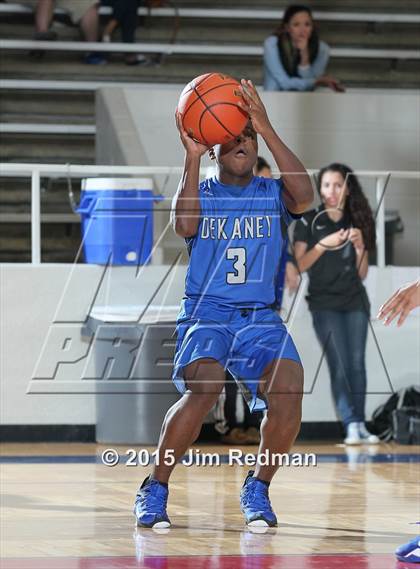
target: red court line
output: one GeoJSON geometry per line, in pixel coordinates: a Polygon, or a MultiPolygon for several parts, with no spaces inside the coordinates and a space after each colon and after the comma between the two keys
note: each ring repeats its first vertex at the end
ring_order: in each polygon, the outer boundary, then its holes
{"type": "Polygon", "coordinates": [[[243,556],[159,556],[149,557],[139,560],[134,557],[108,557],[56,558],[4,559],[0,561],[0,569],[412,569],[419,566],[415,564],[403,563],[398,562],[393,555],[362,554],[324,555],[319,554],[315,555],[265,555],[243,556]]]}

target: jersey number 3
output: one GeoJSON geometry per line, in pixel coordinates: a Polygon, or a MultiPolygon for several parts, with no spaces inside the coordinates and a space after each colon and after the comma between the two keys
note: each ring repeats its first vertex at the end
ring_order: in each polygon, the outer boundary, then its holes
{"type": "Polygon", "coordinates": [[[240,248],[228,248],[226,252],[226,258],[229,260],[234,260],[233,266],[234,272],[228,272],[226,276],[227,276],[227,284],[240,284],[245,283],[246,279],[246,249],[242,247],[240,248]]]}

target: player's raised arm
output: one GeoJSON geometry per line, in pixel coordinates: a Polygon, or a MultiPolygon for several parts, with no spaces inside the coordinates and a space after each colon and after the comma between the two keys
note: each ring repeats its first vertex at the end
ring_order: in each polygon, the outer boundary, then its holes
{"type": "Polygon", "coordinates": [[[281,140],[270,123],[265,107],[258,94],[252,82],[248,80],[241,79],[241,91],[244,102],[240,105],[249,115],[255,131],[262,136],[272,154],[279,169],[282,173],[282,178],[285,187],[285,191],[283,195],[285,204],[290,212],[298,214],[304,212],[312,203],[314,194],[310,178],[301,162],[294,154],[281,140]]]}
{"type": "Polygon", "coordinates": [[[175,232],[182,237],[190,237],[196,234],[200,219],[199,178],[199,173],[201,158],[208,150],[207,147],[194,141],[183,128],[180,115],[176,113],[176,122],[180,135],[181,140],[186,152],[184,164],[184,170],[175,195],[172,202],[171,213],[171,222],[175,232]]]}

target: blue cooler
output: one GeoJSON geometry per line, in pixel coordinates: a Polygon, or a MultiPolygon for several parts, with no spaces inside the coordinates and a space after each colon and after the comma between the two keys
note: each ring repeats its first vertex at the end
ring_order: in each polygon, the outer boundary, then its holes
{"type": "Polygon", "coordinates": [[[90,178],[82,180],[81,200],[76,212],[82,216],[81,223],[85,263],[120,265],[137,265],[150,263],[153,244],[153,202],[164,200],[164,196],[152,194],[153,180],[148,178],[141,179],[133,178],[90,178]]]}

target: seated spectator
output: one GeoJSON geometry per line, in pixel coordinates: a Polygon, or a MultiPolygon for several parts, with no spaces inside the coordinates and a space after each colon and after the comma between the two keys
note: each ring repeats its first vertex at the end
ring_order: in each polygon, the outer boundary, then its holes
{"type": "MultiPolygon", "coordinates": [[[[101,5],[111,7],[112,9],[112,15],[104,29],[102,37],[102,41],[107,42],[111,42],[114,31],[120,26],[122,41],[125,43],[135,43],[135,32],[137,24],[137,13],[139,6],[143,3],[142,0],[101,0],[101,5]]],[[[125,64],[132,65],[147,62],[147,58],[143,54],[130,53],[125,56],[125,64]]]]}
{"type": "Polygon", "coordinates": [[[329,59],[329,46],[324,42],[319,40],[313,20],[311,10],[303,5],[291,5],[285,10],[283,20],[277,30],[264,41],[264,88],[268,91],[310,91],[319,86],[328,87],[335,91],[344,91],[343,87],[338,80],[325,74],[326,69],[329,59]]]}
{"type": "MultiPolygon", "coordinates": [[[[32,5],[36,4],[35,13],[35,40],[52,40],[56,39],[56,34],[50,28],[53,18],[54,7],[58,7],[67,10],[70,14],[73,23],[79,27],[83,35],[84,40],[88,42],[97,42],[99,35],[99,25],[98,4],[91,0],[79,0],[75,1],[63,0],[38,0],[35,2],[28,2],[32,5]]],[[[92,64],[104,63],[106,60],[101,54],[95,53],[90,53],[85,56],[85,62],[92,64]]]]}

